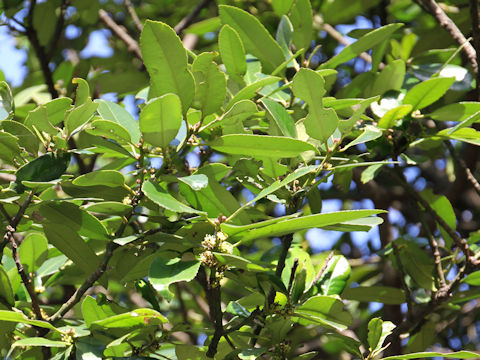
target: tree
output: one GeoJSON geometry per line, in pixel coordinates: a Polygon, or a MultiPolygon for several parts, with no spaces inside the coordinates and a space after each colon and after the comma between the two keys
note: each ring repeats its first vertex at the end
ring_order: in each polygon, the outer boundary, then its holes
{"type": "Polygon", "coordinates": [[[480,191],[476,170],[479,140],[480,99],[478,2],[472,0],[437,3],[433,0],[351,1],[284,0],[260,1],[200,1],[194,9],[190,1],[133,2],[129,1],[5,0],[0,6],[3,24],[28,53],[28,73],[21,86],[11,87],[0,72],[0,208],[2,227],[0,278],[0,346],[2,357],[20,359],[99,359],[103,358],[156,359],[347,359],[478,358],[479,237],[478,226],[480,191]],[[106,26],[113,54],[103,59],[80,54],[90,35],[106,26]],[[369,22],[368,30],[350,24],[352,43],[340,32],[341,24],[369,22]]]}

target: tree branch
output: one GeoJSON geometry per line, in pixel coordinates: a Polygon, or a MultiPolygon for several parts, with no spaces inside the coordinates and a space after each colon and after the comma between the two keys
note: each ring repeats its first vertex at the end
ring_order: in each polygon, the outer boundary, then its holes
{"type": "Polygon", "coordinates": [[[450,153],[455,161],[462,169],[465,173],[467,179],[472,185],[479,195],[480,195],[480,184],[474,176],[471,171],[468,167],[463,159],[458,157],[452,144],[449,140],[446,140],[445,143],[450,153]]]}
{"type": "Polygon", "coordinates": [[[38,38],[37,33],[33,25],[33,17],[34,11],[36,4],[36,0],[31,0],[30,5],[29,11],[27,15],[27,22],[25,25],[25,34],[30,42],[38,59],[40,63],[41,69],[51,97],[54,99],[58,97],[58,93],[55,87],[52,73],[49,66],[49,59],[46,53],[44,47],[40,43],[38,38]]]}
{"type": "Polygon", "coordinates": [[[183,18],[174,28],[175,32],[179,34],[193,22],[203,8],[207,6],[211,0],[202,0],[192,11],[192,12],[183,18]]]}
{"type": "Polygon", "coordinates": [[[126,7],[136,27],[139,31],[140,32],[142,32],[143,28],[143,25],[138,16],[135,10],[131,1],[129,0],[124,0],[125,7],[126,7]]]}
{"type": "Polygon", "coordinates": [[[48,52],[47,56],[47,60],[50,61],[51,60],[59,42],[64,28],[65,22],[65,15],[67,8],[69,5],[69,1],[65,0],[62,0],[59,17],[57,21],[53,37],[52,36],[51,46],[48,52]]]}
{"type": "Polygon", "coordinates": [[[447,15],[443,10],[436,2],[435,0],[414,0],[418,4],[435,18],[441,27],[443,27],[458,44],[463,46],[462,50],[463,50],[472,66],[476,75],[478,72],[478,68],[477,57],[476,52],[473,46],[471,45],[457,26],[447,15]]]}
{"type": "Polygon", "coordinates": [[[127,50],[135,55],[138,59],[142,60],[142,56],[140,48],[138,42],[134,39],[127,33],[126,29],[119,25],[109,16],[107,12],[102,9],[101,8],[98,12],[99,17],[112,32],[121,40],[127,45],[127,50]]]}
{"type": "MultiPolygon", "coordinates": [[[[478,0],[470,0],[470,15],[472,26],[472,30],[473,46],[476,54],[476,58],[477,68],[480,63],[480,38],[479,15],[479,9],[478,0]]],[[[480,71],[476,71],[476,101],[480,101],[480,71]]]]}

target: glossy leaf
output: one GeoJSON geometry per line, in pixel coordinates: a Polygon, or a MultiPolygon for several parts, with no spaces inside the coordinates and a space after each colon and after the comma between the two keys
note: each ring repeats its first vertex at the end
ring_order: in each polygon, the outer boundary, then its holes
{"type": "Polygon", "coordinates": [[[381,359],[384,360],[402,360],[413,359],[430,358],[439,357],[443,358],[462,359],[476,359],[480,357],[480,353],[477,353],[469,351],[460,351],[456,352],[449,353],[431,352],[424,352],[414,353],[402,355],[391,356],[381,359]]]}
{"type": "Polygon", "coordinates": [[[309,49],[311,45],[313,32],[313,17],[312,8],[310,0],[296,0],[290,10],[289,15],[289,19],[290,19],[294,29],[292,36],[293,43],[297,49],[309,49]]]}
{"type": "Polygon", "coordinates": [[[398,23],[394,24],[390,24],[371,31],[353,43],[345,47],[341,52],[324,63],[319,67],[323,68],[335,68],[339,65],[353,59],[363,52],[390,38],[391,35],[397,30],[403,26],[403,24],[398,23]]]}
{"type": "Polygon", "coordinates": [[[158,97],[170,93],[177,95],[181,101],[183,114],[186,112],[193,100],[195,93],[195,83],[192,74],[187,68],[187,54],[180,39],[172,28],[161,22],[152,21],[148,20],[145,24],[140,41],[140,45],[144,62],[151,78],[151,87],[149,95],[150,98],[158,97]]]}
{"type": "Polygon", "coordinates": [[[308,299],[305,303],[296,309],[295,314],[304,315],[298,321],[301,323],[318,323],[325,327],[343,330],[347,328],[352,322],[352,318],[349,312],[344,310],[344,304],[339,300],[333,297],[320,295],[318,295],[308,299]]]}
{"type": "Polygon", "coordinates": [[[218,44],[221,57],[227,71],[229,75],[237,78],[243,76],[246,72],[246,65],[245,50],[242,42],[236,30],[228,25],[224,25],[219,34],[218,44]]]}
{"type": "Polygon", "coordinates": [[[274,158],[290,158],[299,156],[302,152],[309,151],[316,151],[315,147],[308,143],[300,140],[282,137],[257,135],[248,135],[225,135],[213,141],[209,144],[214,150],[228,154],[249,156],[259,158],[267,157],[274,158]]]}
{"type": "Polygon", "coordinates": [[[157,257],[151,264],[149,272],[149,279],[153,286],[156,288],[182,281],[190,281],[194,279],[200,267],[200,262],[195,260],[193,261],[183,261],[179,258],[168,259],[161,257],[157,257]]]}
{"type": "Polygon", "coordinates": [[[235,94],[235,95],[229,102],[226,107],[227,111],[231,109],[234,105],[243,100],[252,99],[256,94],[259,91],[266,86],[277,83],[281,80],[279,77],[273,76],[268,76],[252,83],[243,88],[235,94]]]}
{"type": "Polygon", "coordinates": [[[22,181],[47,182],[58,178],[65,173],[70,161],[70,154],[68,153],[55,154],[50,152],[31,161],[18,169],[16,173],[16,179],[14,184],[12,184],[13,189],[18,193],[22,193],[25,189],[25,185],[22,185],[22,181]]]}
{"type": "Polygon", "coordinates": [[[44,262],[48,257],[48,243],[46,237],[41,233],[29,233],[24,239],[21,244],[19,248],[19,255],[23,265],[28,273],[34,273],[44,262]]]}
{"type": "Polygon", "coordinates": [[[0,158],[5,164],[15,165],[14,158],[21,153],[18,143],[19,138],[6,132],[0,132],[0,158]]]}
{"type": "Polygon", "coordinates": [[[18,144],[22,147],[24,147],[27,151],[36,155],[38,153],[39,145],[39,140],[30,129],[23,124],[17,121],[5,120],[1,122],[2,128],[7,132],[17,137],[18,139],[18,144]]]}
{"type": "Polygon", "coordinates": [[[65,347],[69,346],[69,344],[65,342],[52,340],[41,337],[31,337],[23,339],[22,339],[15,341],[12,345],[12,347],[28,347],[32,346],[51,347],[65,347]]]}
{"type": "Polygon", "coordinates": [[[395,124],[396,121],[401,119],[405,117],[411,112],[413,108],[412,105],[406,104],[408,105],[401,105],[394,108],[386,112],[379,121],[378,124],[379,127],[384,129],[388,129],[392,128],[395,124]]]}
{"type": "Polygon", "coordinates": [[[19,323],[28,324],[34,326],[48,329],[60,332],[62,332],[56,328],[48,322],[40,320],[33,320],[28,318],[22,313],[14,311],[4,310],[0,310],[0,321],[5,321],[19,323]]]}
{"type": "Polygon", "coordinates": [[[224,103],[226,95],[226,78],[224,73],[219,69],[217,65],[212,59],[216,54],[214,53],[202,53],[194,61],[192,65],[192,71],[194,75],[196,83],[196,98],[200,104],[200,108],[202,112],[202,116],[204,116],[217,112],[224,103]]]}
{"type": "Polygon", "coordinates": [[[14,296],[10,280],[7,273],[4,268],[4,267],[0,265],[0,304],[3,304],[11,307],[14,306],[15,302],[14,296]]]}
{"type": "Polygon", "coordinates": [[[98,267],[100,260],[88,244],[75,232],[73,232],[71,228],[65,225],[59,224],[45,224],[43,228],[49,242],[76,264],[84,273],[89,275],[98,267]]]}
{"type": "Polygon", "coordinates": [[[480,111],[480,102],[459,102],[446,105],[437,109],[428,115],[433,119],[440,121],[456,121],[460,122],[466,119],[472,115],[480,111]]]}
{"type": "Polygon", "coordinates": [[[203,213],[184,204],[177,200],[165,190],[160,186],[149,181],[147,181],[142,185],[142,190],[146,197],[147,197],[158,205],[164,208],[174,212],[183,213],[203,213]]]}
{"type": "MultiPolygon", "coordinates": [[[[94,103],[98,103],[98,112],[102,117],[103,119],[108,120],[114,122],[118,124],[128,131],[130,139],[134,144],[138,144],[141,136],[138,123],[127,110],[123,107],[113,102],[101,99],[97,99],[94,103]]],[[[96,126],[93,123],[92,126],[96,126]]]]}
{"type": "Polygon", "coordinates": [[[73,185],[80,186],[92,186],[101,185],[111,187],[121,187],[124,185],[125,181],[123,174],[117,171],[111,170],[99,170],[82,175],[78,177],[73,181],[73,185]]]}
{"type": "Polygon", "coordinates": [[[174,94],[167,94],[154,99],[147,103],[140,115],[139,121],[140,123],[140,130],[145,141],[157,147],[164,148],[168,146],[172,140],[174,140],[181,126],[182,120],[182,106],[179,97],[174,94]]]}
{"type": "Polygon", "coordinates": [[[117,202],[110,201],[108,202],[100,202],[82,206],[81,209],[91,212],[95,213],[99,213],[115,215],[124,215],[128,214],[131,210],[133,206],[117,202]]]}
{"type": "Polygon", "coordinates": [[[295,123],[292,117],[288,113],[282,105],[268,98],[261,99],[261,101],[266,109],[273,119],[281,131],[284,136],[294,138],[296,137],[295,123]]]}
{"type": "Polygon", "coordinates": [[[64,123],[65,121],[65,127],[69,136],[78,128],[87,122],[92,116],[96,111],[99,106],[99,104],[91,101],[91,99],[87,99],[87,101],[81,105],[70,110],[66,113],[64,123]]]}
{"type": "Polygon", "coordinates": [[[256,17],[238,8],[226,5],[219,5],[219,13],[223,24],[227,24],[237,31],[245,47],[246,51],[257,57],[262,63],[264,70],[269,74],[284,61],[284,56],[280,47],[256,17]]]}
{"type": "Polygon", "coordinates": [[[119,328],[126,329],[130,329],[139,327],[154,326],[160,325],[169,321],[161,314],[153,309],[141,308],[129,312],[112,316],[100,320],[94,321],[89,325],[93,329],[115,329],[119,328]]]}
{"type": "Polygon", "coordinates": [[[293,80],[293,91],[296,96],[304,100],[309,106],[309,112],[304,122],[307,133],[314,138],[325,142],[333,133],[337,127],[339,119],[333,109],[325,109],[322,105],[322,98],[325,92],[325,80],[316,72],[309,69],[302,69],[298,71],[293,80]]]}
{"type": "Polygon", "coordinates": [[[345,287],[351,272],[351,268],[347,260],[344,256],[340,255],[335,255],[329,262],[319,281],[318,285],[320,286],[323,295],[340,295],[345,287]]]}
{"type": "Polygon", "coordinates": [[[435,102],[446,93],[455,80],[455,78],[432,78],[434,79],[427,80],[418,84],[408,91],[403,100],[403,104],[409,104],[413,106],[413,110],[422,109],[435,102]]]}
{"type": "Polygon", "coordinates": [[[273,223],[266,221],[265,226],[261,227],[262,223],[255,223],[256,227],[250,230],[241,231],[233,235],[232,238],[243,242],[247,242],[259,238],[265,237],[280,236],[297,231],[316,227],[320,228],[370,216],[384,212],[381,210],[351,210],[349,211],[343,211],[310,215],[288,219],[282,221],[276,218],[277,222],[273,223]]]}
{"type": "Polygon", "coordinates": [[[382,346],[387,336],[390,335],[395,326],[392,322],[388,321],[383,321],[379,318],[373,318],[368,324],[368,339],[369,349],[373,357],[382,350],[382,346]]]}
{"type": "Polygon", "coordinates": [[[274,10],[277,15],[283,15],[287,13],[292,5],[294,1],[295,0],[272,0],[272,5],[274,10]]]}

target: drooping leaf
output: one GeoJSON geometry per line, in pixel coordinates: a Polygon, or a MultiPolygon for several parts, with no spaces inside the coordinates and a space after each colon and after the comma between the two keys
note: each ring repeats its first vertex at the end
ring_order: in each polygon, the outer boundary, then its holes
{"type": "Polygon", "coordinates": [[[72,183],[77,186],[92,186],[101,185],[109,187],[121,187],[125,184],[125,179],[122,173],[112,170],[98,170],[80,176],[75,179],[72,183]]]}
{"type": "Polygon", "coordinates": [[[185,114],[193,100],[195,93],[195,82],[192,74],[187,68],[187,54],[180,39],[171,27],[161,22],[152,21],[148,20],[145,24],[140,41],[140,45],[144,63],[150,75],[151,81],[151,86],[149,98],[159,97],[166,94],[171,93],[177,95],[181,102],[183,114],[185,114]]]}
{"type": "Polygon", "coordinates": [[[0,304],[4,303],[3,304],[11,307],[14,306],[15,301],[13,292],[10,280],[7,273],[2,265],[0,265],[0,304]]]}
{"type": "Polygon", "coordinates": [[[414,353],[402,355],[391,356],[381,359],[384,360],[398,360],[417,359],[437,357],[445,358],[460,359],[476,359],[480,357],[480,353],[477,353],[469,351],[459,351],[457,352],[448,353],[432,352],[424,352],[414,353]]]}
{"type": "Polygon", "coordinates": [[[347,260],[344,256],[340,255],[335,255],[329,262],[319,281],[319,285],[322,291],[322,295],[340,295],[345,287],[351,272],[351,268],[347,260]]]}
{"type": "Polygon", "coordinates": [[[67,135],[71,136],[74,131],[81,126],[87,122],[92,116],[95,112],[100,104],[92,102],[89,97],[83,104],[70,110],[66,113],[64,122],[65,124],[65,128],[67,131],[67,135]]]}
{"type": "Polygon", "coordinates": [[[21,244],[19,248],[19,255],[23,265],[28,273],[34,273],[36,269],[40,267],[48,257],[48,245],[47,240],[42,233],[29,233],[24,239],[21,244]]]}
{"type": "Polygon", "coordinates": [[[325,327],[343,330],[347,328],[352,322],[352,317],[349,312],[344,310],[344,304],[339,300],[334,297],[318,295],[308,299],[304,304],[296,308],[295,314],[303,315],[298,320],[301,324],[318,323],[325,327]]]}
{"type": "Polygon", "coordinates": [[[23,339],[22,339],[15,341],[12,345],[12,347],[28,347],[32,346],[51,347],[65,347],[69,346],[69,344],[65,342],[52,340],[41,337],[31,337],[23,339]]]}
{"type": "Polygon", "coordinates": [[[265,98],[261,100],[266,109],[273,119],[281,131],[284,136],[294,138],[296,137],[295,123],[292,117],[288,113],[282,105],[268,98],[265,98]]]}
{"type": "Polygon", "coordinates": [[[311,45],[313,33],[313,15],[310,0],[296,0],[290,10],[289,15],[289,19],[290,19],[294,29],[292,36],[293,43],[297,49],[308,49],[311,45]]]}
{"type": "Polygon", "coordinates": [[[38,320],[34,320],[27,318],[27,316],[22,313],[14,311],[4,310],[0,310],[0,321],[5,321],[19,323],[28,324],[34,326],[48,329],[56,331],[61,333],[61,331],[56,328],[52,325],[46,321],[38,320]]]}
{"type": "Polygon", "coordinates": [[[392,322],[388,321],[383,321],[379,318],[373,318],[368,324],[368,339],[369,349],[372,355],[374,356],[382,350],[383,343],[388,335],[390,335],[395,326],[392,322]]]}
{"type": "Polygon", "coordinates": [[[119,328],[124,329],[132,329],[140,327],[155,326],[168,322],[168,320],[160,313],[152,309],[145,308],[141,308],[125,313],[111,316],[104,319],[94,321],[89,325],[93,329],[115,329],[119,328]]]}

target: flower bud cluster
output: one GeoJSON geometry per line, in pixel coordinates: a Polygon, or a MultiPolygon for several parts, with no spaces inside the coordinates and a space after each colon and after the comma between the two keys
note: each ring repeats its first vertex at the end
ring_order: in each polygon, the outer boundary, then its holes
{"type": "Polygon", "coordinates": [[[224,253],[229,254],[233,254],[233,245],[227,241],[228,237],[226,234],[221,231],[217,231],[215,235],[209,234],[205,235],[204,239],[201,243],[203,250],[200,254],[200,260],[202,264],[206,266],[211,268],[215,268],[217,286],[219,282],[224,276],[224,272],[229,269],[227,265],[220,265],[218,260],[214,254],[214,252],[224,253]]]}

